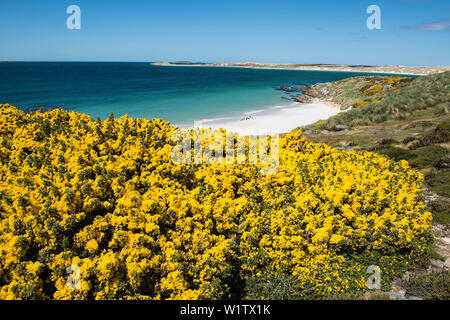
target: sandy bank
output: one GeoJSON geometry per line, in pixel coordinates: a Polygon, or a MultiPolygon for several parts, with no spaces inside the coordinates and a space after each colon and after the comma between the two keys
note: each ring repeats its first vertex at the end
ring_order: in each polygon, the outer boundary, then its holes
{"type": "Polygon", "coordinates": [[[181,66],[204,67],[231,67],[238,68],[261,69],[277,69],[292,70],[315,71],[329,71],[352,72],[372,73],[389,74],[418,75],[428,75],[443,72],[450,71],[450,66],[436,66],[432,67],[424,66],[418,66],[414,67],[406,66],[357,66],[343,65],[321,64],[317,65],[299,64],[276,64],[252,62],[238,63],[210,63],[198,64],[194,63],[190,64],[178,64],[167,62],[155,62],[149,64],[156,66],[181,66]]]}
{"type": "Polygon", "coordinates": [[[267,109],[243,113],[240,117],[232,118],[204,119],[197,121],[191,127],[198,127],[216,129],[222,128],[228,131],[236,132],[242,135],[257,135],[281,133],[286,133],[300,126],[314,123],[320,120],[325,120],[332,116],[342,112],[338,108],[330,106],[321,101],[309,104],[292,103],[291,105],[277,106],[267,109]]]}

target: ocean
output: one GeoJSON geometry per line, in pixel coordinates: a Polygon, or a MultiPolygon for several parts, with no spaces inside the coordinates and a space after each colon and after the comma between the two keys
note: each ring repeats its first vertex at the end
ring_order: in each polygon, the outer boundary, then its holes
{"type": "Polygon", "coordinates": [[[190,126],[195,120],[234,117],[264,109],[289,105],[293,103],[291,99],[296,93],[289,94],[275,89],[281,86],[299,85],[333,81],[364,74],[350,72],[250,69],[222,67],[152,66],[146,63],[80,62],[0,62],[0,103],[8,103],[24,110],[42,107],[59,107],[70,111],[74,110],[88,114],[95,118],[99,116],[104,120],[112,111],[117,117],[126,114],[133,117],[151,118],[162,118],[175,125],[190,126]]]}

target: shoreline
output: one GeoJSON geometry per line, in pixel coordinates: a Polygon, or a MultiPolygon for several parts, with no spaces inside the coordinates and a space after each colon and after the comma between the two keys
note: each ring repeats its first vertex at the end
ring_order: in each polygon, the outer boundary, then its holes
{"type": "Polygon", "coordinates": [[[330,69],[314,69],[292,68],[287,68],[265,67],[253,67],[231,66],[226,66],[204,65],[178,65],[172,64],[174,65],[155,65],[153,66],[176,67],[201,67],[224,68],[237,68],[241,69],[272,70],[276,70],[299,71],[311,71],[334,72],[344,72],[359,73],[382,74],[402,75],[421,76],[425,76],[430,75],[425,73],[403,73],[383,71],[357,71],[346,69],[342,70],[330,69]]]}
{"type": "Polygon", "coordinates": [[[259,110],[243,112],[239,117],[224,117],[212,119],[203,119],[195,121],[193,125],[177,125],[178,127],[186,129],[192,129],[196,127],[216,130],[221,128],[231,132],[235,132],[245,136],[254,135],[259,135],[280,134],[287,133],[298,127],[311,124],[321,120],[325,120],[332,116],[345,111],[341,110],[335,105],[331,105],[326,101],[317,99],[310,103],[304,103],[294,102],[288,105],[281,105],[259,110]]]}
{"type": "Polygon", "coordinates": [[[197,67],[218,67],[231,68],[254,69],[277,70],[306,71],[348,72],[357,73],[385,74],[406,75],[424,76],[436,73],[450,71],[450,66],[425,67],[425,66],[418,67],[398,66],[368,66],[360,67],[356,66],[354,67],[346,65],[332,65],[314,66],[310,65],[276,64],[243,63],[222,63],[200,64],[183,64],[164,62],[155,62],[149,64],[152,66],[197,67]]]}

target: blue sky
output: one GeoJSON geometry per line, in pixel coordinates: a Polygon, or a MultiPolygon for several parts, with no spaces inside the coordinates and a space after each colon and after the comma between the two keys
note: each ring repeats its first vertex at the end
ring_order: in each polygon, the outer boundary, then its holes
{"type": "Polygon", "coordinates": [[[0,0],[0,60],[61,61],[164,61],[187,60],[212,62],[225,61],[250,61],[292,63],[330,63],[384,65],[450,65],[450,0],[324,0],[306,1],[302,0],[286,1],[185,0],[181,1],[137,0],[44,0],[38,1],[10,0],[0,0]],[[366,8],[373,3],[381,8],[381,30],[368,30],[366,26],[366,8]],[[67,15],[66,8],[73,4],[81,7],[81,30],[69,30],[66,26],[67,15]]]}

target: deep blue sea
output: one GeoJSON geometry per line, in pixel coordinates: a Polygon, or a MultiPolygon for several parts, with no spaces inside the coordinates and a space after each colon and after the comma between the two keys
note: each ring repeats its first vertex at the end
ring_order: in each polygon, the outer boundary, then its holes
{"type": "Polygon", "coordinates": [[[176,125],[192,125],[194,120],[219,118],[233,116],[247,112],[275,106],[288,105],[292,103],[289,94],[276,90],[276,87],[298,84],[314,84],[320,82],[333,81],[364,74],[345,72],[251,69],[220,67],[211,67],[151,66],[147,63],[49,62],[0,62],[0,103],[8,103],[24,110],[40,107],[57,107],[86,113],[94,117],[100,116],[104,120],[112,111],[117,117],[126,114],[133,117],[154,118],[162,118],[176,125]]]}

